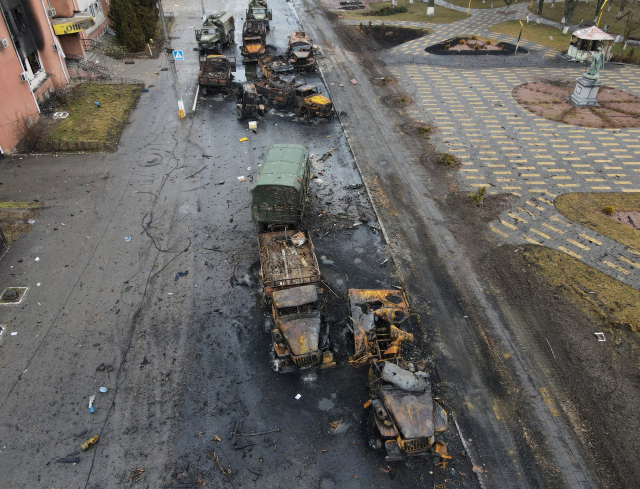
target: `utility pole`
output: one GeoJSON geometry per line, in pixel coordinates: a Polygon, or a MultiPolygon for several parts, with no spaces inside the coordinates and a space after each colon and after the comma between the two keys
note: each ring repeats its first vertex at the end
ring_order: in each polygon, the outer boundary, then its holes
{"type": "Polygon", "coordinates": [[[172,84],[178,107],[178,111],[179,119],[183,119],[185,115],[184,103],[180,94],[179,86],[173,53],[164,15],[162,5],[162,0],[157,0],[160,18],[162,23],[164,36],[164,42],[165,54],[168,58],[172,80],[172,84]]]}

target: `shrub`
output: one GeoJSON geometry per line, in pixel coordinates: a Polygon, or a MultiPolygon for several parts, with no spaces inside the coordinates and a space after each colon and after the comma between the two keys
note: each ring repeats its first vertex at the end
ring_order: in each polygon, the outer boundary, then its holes
{"type": "Polygon", "coordinates": [[[419,126],[417,130],[419,134],[424,135],[430,134],[432,129],[428,126],[419,126]]]}
{"type": "Polygon", "coordinates": [[[477,43],[474,47],[474,50],[480,50],[480,47],[477,43]]]}
{"type": "Polygon", "coordinates": [[[464,45],[466,42],[466,40],[464,39],[460,39],[459,42],[460,45],[464,45]]]}
{"type": "Polygon", "coordinates": [[[603,207],[603,213],[607,215],[614,215],[612,214],[616,211],[615,210],[614,206],[610,205],[603,207]]]}
{"type": "Polygon", "coordinates": [[[474,35],[470,38],[473,40],[477,40],[477,36],[475,35],[474,35]]]}
{"type": "Polygon", "coordinates": [[[477,192],[473,193],[470,194],[468,198],[470,204],[471,203],[477,203],[482,201],[486,193],[487,188],[483,186],[478,188],[477,192]]]}
{"type": "Polygon", "coordinates": [[[491,45],[492,43],[492,41],[491,40],[487,40],[486,43],[486,45],[491,45]]]}
{"type": "Polygon", "coordinates": [[[439,160],[439,163],[444,165],[447,166],[452,166],[456,163],[455,157],[450,154],[446,153],[444,153],[439,160]]]}
{"type": "Polygon", "coordinates": [[[450,44],[445,45],[445,48],[443,49],[448,50],[450,49],[450,44]]]}
{"type": "Polygon", "coordinates": [[[370,11],[370,15],[377,16],[386,16],[393,15],[399,13],[405,13],[408,11],[407,7],[384,7],[379,9],[370,11]]]}

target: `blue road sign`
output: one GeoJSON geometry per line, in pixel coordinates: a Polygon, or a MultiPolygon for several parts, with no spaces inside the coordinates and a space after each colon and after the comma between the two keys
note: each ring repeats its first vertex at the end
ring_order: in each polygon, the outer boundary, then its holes
{"type": "Polygon", "coordinates": [[[174,60],[178,61],[179,60],[184,60],[183,50],[175,50],[173,51],[174,59],[174,60]]]}

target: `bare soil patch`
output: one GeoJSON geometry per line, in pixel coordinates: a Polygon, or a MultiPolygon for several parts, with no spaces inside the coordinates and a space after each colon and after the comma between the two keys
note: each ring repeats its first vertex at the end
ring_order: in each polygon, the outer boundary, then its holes
{"type": "MultiPolygon", "coordinates": [[[[425,52],[433,54],[444,55],[506,55],[515,53],[515,45],[507,42],[499,42],[489,39],[478,39],[475,35],[467,38],[463,37],[457,37],[449,39],[425,48],[425,52]]],[[[519,54],[526,54],[529,52],[525,49],[519,46],[518,51],[519,54]]]]}
{"type": "Polygon", "coordinates": [[[622,90],[606,86],[601,87],[596,98],[601,107],[574,107],[567,99],[573,93],[575,86],[575,81],[539,81],[521,85],[515,88],[512,93],[514,99],[529,111],[547,119],[567,124],[595,128],[617,128],[640,127],[640,98],[622,90]]]}
{"type": "Polygon", "coordinates": [[[640,250],[640,193],[571,193],[559,196],[555,201],[556,209],[567,218],[629,247],[640,250]],[[605,214],[604,210],[608,205],[613,207],[614,213],[610,216],[605,214]],[[629,221],[629,217],[633,221],[634,227],[629,221]]]}
{"type": "Polygon", "coordinates": [[[406,95],[400,94],[398,95],[394,95],[382,97],[381,100],[384,104],[390,107],[401,108],[407,107],[414,104],[414,100],[410,97],[406,95]]]}
{"type": "Polygon", "coordinates": [[[560,399],[551,412],[565,415],[582,444],[589,463],[604,488],[632,487],[640,476],[640,468],[634,459],[640,443],[632,433],[637,433],[640,425],[635,406],[639,405],[640,353],[639,315],[640,292],[562,253],[539,246],[503,246],[491,251],[485,259],[483,267],[495,290],[498,298],[509,306],[514,332],[522,344],[539,345],[527,349],[542,371],[547,370],[549,377],[548,387],[541,395],[543,399],[560,399]],[[598,342],[594,332],[604,332],[605,342],[598,342]]]}
{"type": "Polygon", "coordinates": [[[360,26],[344,26],[340,29],[350,37],[355,37],[359,40],[350,47],[355,51],[360,52],[366,50],[373,50],[388,49],[413,40],[430,34],[431,33],[428,29],[380,25],[372,25],[370,28],[368,24],[364,23],[360,26]]]}
{"type": "Polygon", "coordinates": [[[34,220],[38,216],[41,202],[0,202],[0,226],[9,244],[25,234],[31,229],[32,225],[28,220],[34,220]]]}

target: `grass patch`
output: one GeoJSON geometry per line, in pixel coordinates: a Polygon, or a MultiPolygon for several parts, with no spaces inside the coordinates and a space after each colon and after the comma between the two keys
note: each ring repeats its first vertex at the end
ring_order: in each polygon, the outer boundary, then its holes
{"type": "Polygon", "coordinates": [[[561,214],[567,218],[629,247],[640,250],[640,231],[615,221],[596,211],[603,211],[605,207],[611,206],[616,210],[640,210],[640,193],[570,193],[559,196],[555,201],[555,207],[561,214]]]}
{"type": "Polygon", "coordinates": [[[479,187],[476,192],[472,193],[469,194],[468,199],[469,203],[472,204],[481,202],[484,198],[486,194],[487,189],[483,186],[484,187],[479,187]]]}
{"type": "Polygon", "coordinates": [[[636,333],[640,333],[640,314],[638,310],[640,303],[640,292],[605,274],[563,253],[540,246],[526,246],[524,253],[525,258],[534,264],[539,274],[571,303],[590,317],[597,323],[602,322],[610,328],[622,327],[627,328],[636,333]]]}
{"type": "MultiPolygon", "coordinates": [[[[350,20],[357,20],[365,22],[369,20],[379,20],[386,21],[390,20],[422,22],[429,23],[453,23],[468,17],[466,13],[453,10],[438,6],[435,6],[435,15],[426,17],[427,3],[416,2],[412,4],[401,5],[407,8],[407,12],[386,16],[371,16],[368,10],[364,12],[350,11],[339,14],[343,19],[350,20]]],[[[377,10],[382,8],[391,6],[391,2],[378,2],[369,4],[372,10],[377,10]]]]}
{"type": "MultiPolygon", "coordinates": [[[[492,0],[486,0],[483,4],[482,0],[471,0],[471,9],[483,9],[492,8],[492,0]]],[[[469,7],[469,0],[447,0],[447,2],[460,7],[467,8],[469,7]]],[[[493,4],[493,8],[505,8],[506,10],[506,5],[503,0],[495,0],[493,4]]]]}
{"type": "MultiPolygon", "coordinates": [[[[610,26],[608,33],[615,36],[623,30],[624,20],[618,20],[616,17],[619,10],[620,2],[616,1],[608,2],[604,9],[600,23],[601,29],[606,25],[610,26]],[[608,9],[611,3],[611,10],[608,9]]],[[[572,24],[577,25],[584,21],[593,23],[596,9],[596,1],[593,2],[579,2],[576,7],[572,19],[572,24]]],[[[558,3],[551,9],[551,3],[545,0],[542,17],[554,21],[561,22],[564,11],[564,2],[558,3]]],[[[537,15],[538,2],[534,2],[529,10],[537,15]]],[[[636,37],[640,34],[640,30],[636,30],[631,37],[636,37]]]]}
{"type": "Polygon", "coordinates": [[[137,85],[110,85],[88,83],[76,85],[73,89],[68,101],[58,109],[70,113],[67,118],[56,123],[47,137],[51,141],[106,141],[110,127],[119,122],[123,124],[127,119],[140,93],[141,88],[137,85]],[[100,108],[95,105],[96,101],[100,103],[100,108]]]}
{"type": "MultiPolygon", "coordinates": [[[[525,23],[522,33],[522,40],[533,42],[550,48],[560,52],[566,52],[571,40],[571,34],[562,34],[562,30],[555,27],[531,22],[528,24],[525,23]]],[[[508,35],[517,39],[520,32],[520,25],[519,21],[507,21],[487,28],[492,32],[508,35]]]]}
{"type": "Polygon", "coordinates": [[[32,225],[27,222],[31,219],[35,219],[42,204],[39,202],[0,202],[0,226],[9,244],[16,240],[16,239],[30,230],[32,225]]]}

